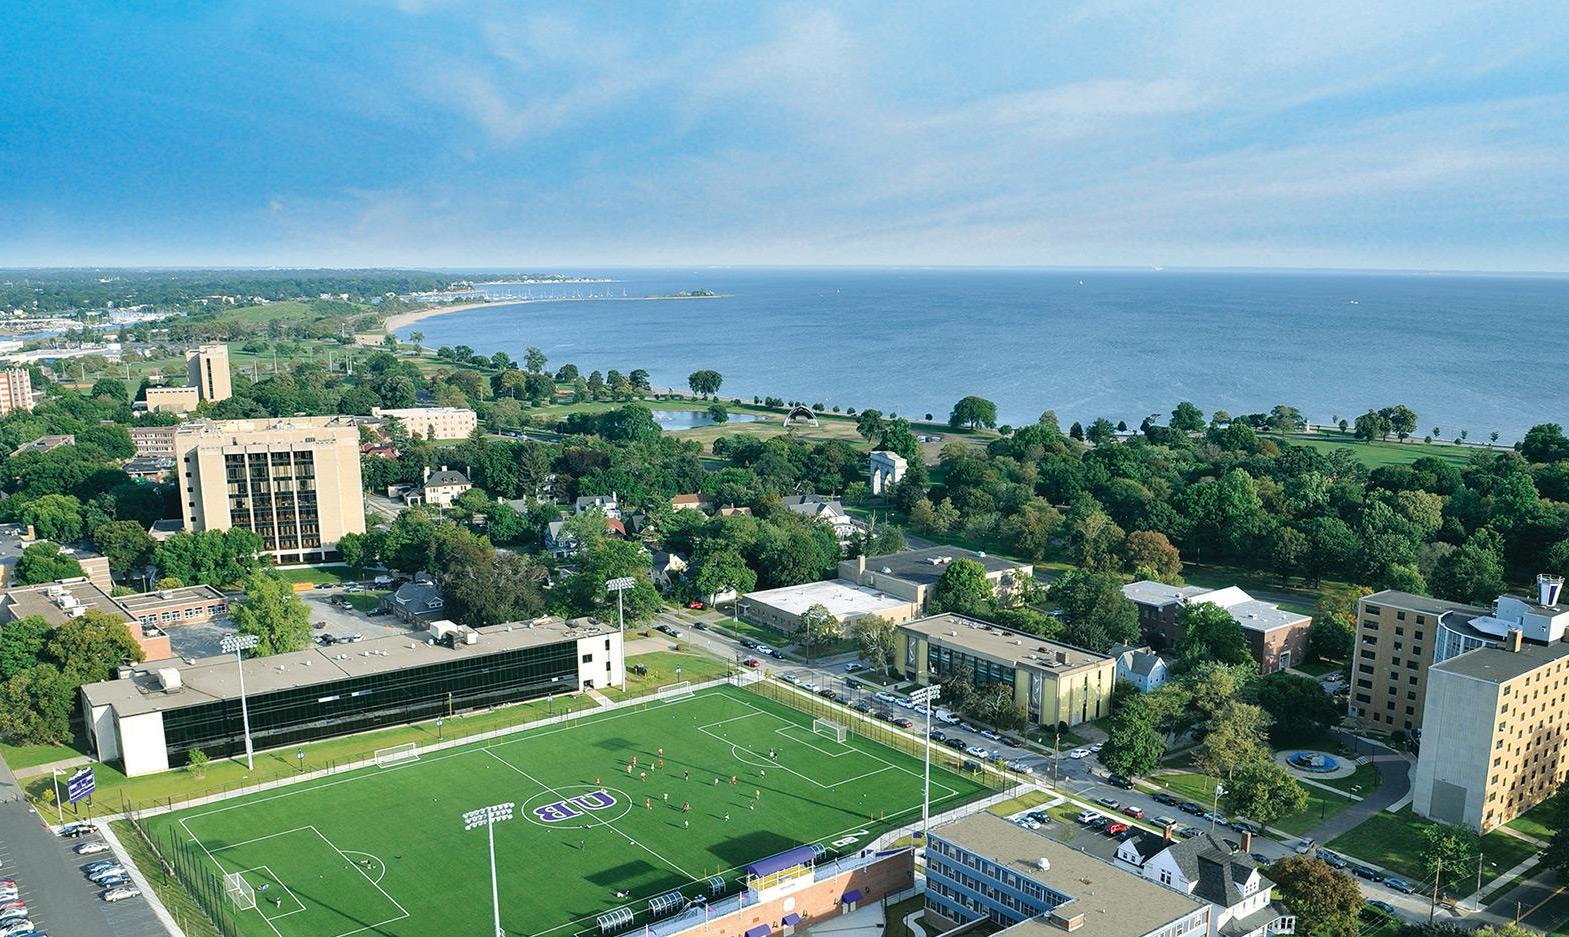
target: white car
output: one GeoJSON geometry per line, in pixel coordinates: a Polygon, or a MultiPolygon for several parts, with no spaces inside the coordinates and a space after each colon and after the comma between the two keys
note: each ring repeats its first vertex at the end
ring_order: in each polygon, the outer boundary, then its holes
{"type": "Polygon", "coordinates": [[[814,692],[818,691],[818,687],[816,683],[811,681],[804,681],[799,684],[803,689],[814,692]]]}
{"type": "Polygon", "coordinates": [[[801,680],[793,674],[787,673],[781,675],[779,679],[790,684],[799,684],[801,680]]]}
{"type": "Polygon", "coordinates": [[[111,866],[111,867],[90,873],[87,877],[90,882],[98,883],[110,878],[116,878],[125,876],[126,872],[123,866],[111,866]]]}
{"type": "Polygon", "coordinates": [[[1098,754],[1104,747],[1104,743],[1096,743],[1088,747],[1090,752],[1098,754]]]}
{"type": "Polygon", "coordinates": [[[1078,748],[1071,750],[1068,754],[1069,759],[1079,760],[1085,758],[1090,754],[1089,750],[1082,748],[1078,748]]]}
{"type": "Polygon", "coordinates": [[[29,915],[29,911],[24,907],[19,907],[6,910],[0,913],[0,926],[4,926],[19,920],[27,919],[29,915]]]}
{"type": "Polygon", "coordinates": [[[989,757],[989,751],[983,747],[975,746],[970,746],[965,749],[966,753],[977,758],[984,758],[989,757]]]}
{"type": "Polygon", "coordinates": [[[1032,820],[1026,817],[1015,819],[1016,824],[1024,828],[1032,830],[1038,830],[1042,827],[1038,821],[1032,820]]]}
{"type": "Polygon", "coordinates": [[[10,924],[0,925],[0,937],[20,937],[20,935],[31,933],[37,929],[32,922],[25,920],[14,922],[10,924]]]}
{"type": "Polygon", "coordinates": [[[139,897],[141,893],[135,886],[123,886],[115,888],[109,889],[100,894],[100,898],[106,902],[115,902],[123,899],[139,897]]]}
{"type": "Polygon", "coordinates": [[[1000,734],[990,729],[982,729],[979,734],[983,737],[995,741],[1000,741],[1002,737],[1000,734]]]}
{"type": "Polygon", "coordinates": [[[771,647],[765,644],[758,644],[754,650],[760,654],[771,654],[773,650],[771,647]]]}
{"type": "Polygon", "coordinates": [[[110,846],[105,841],[92,841],[83,843],[74,846],[74,852],[79,855],[90,855],[105,852],[110,850],[110,846]]]}

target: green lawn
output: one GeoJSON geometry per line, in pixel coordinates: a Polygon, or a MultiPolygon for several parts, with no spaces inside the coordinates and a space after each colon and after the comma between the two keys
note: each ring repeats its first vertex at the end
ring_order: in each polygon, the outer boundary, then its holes
{"type": "Polygon", "coordinates": [[[1458,465],[1465,465],[1473,453],[1486,450],[1475,446],[1427,445],[1418,440],[1401,443],[1393,441],[1368,443],[1345,436],[1304,436],[1288,438],[1284,441],[1294,445],[1302,445],[1328,452],[1337,449],[1346,449],[1370,468],[1392,465],[1407,465],[1424,456],[1433,456],[1458,465]]]}
{"type": "Polygon", "coordinates": [[[645,695],[655,692],[659,687],[679,682],[699,683],[727,675],[735,669],[734,665],[705,654],[660,651],[627,658],[627,688],[625,692],[617,688],[607,688],[599,691],[613,700],[645,695]],[[640,665],[648,669],[644,676],[632,672],[632,665],[640,665]],[[675,672],[678,666],[681,671],[679,675],[675,672]]]}
{"type": "MultiPolygon", "coordinates": [[[[884,937],[916,937],[904,922],[906,917],[914,913],[923,912],[925,905],[925,895],[918,894],[912,897],[886,907],[884,937]]],[[[925,929],[923,933],[932,933],[931,929],[925,929]]],[[[915,918],[918,924],[923,918],[915,918]]]]}
{"type": "Polygon", "coordinates": [[[1554,830],[1546,824],[1550,817],[1550,812],[1546,801],[1532,808],[1505,825],[1519,832],[1545,840],[1552,837],[1554,830]]]}
{"type": "Polygon", "coordinates": [[[13,771],[70,759],[86,754],[86,745],[84,740],[76,739],[69,745],[62,746],[48,745],[22,745],[0,744],[0,756],[13,771]]]}
{"type": "MultiPolygon", "coordinates": [[[[1326,845],[1334,851],[1384,867],[1409,880],[1418,881],[1425,877],[1421,866],[1422,832],[1431,822],[1415,815],[1408,807],[1398,813],[1381,812],[1326,845]]],[[[1535,846],[1509,835],[1495,831],[1482,837],[1483,853],[1488,866],[1484,868],[1483,882],[1513,867],[1534,853],[1535,846]]],[[[1476,887],[1476,868],[1472,867],[1445,874],[1445,889],[1459,895],[1470,894],[1476,887]]]]}
{"type": "MultiPolygon", "coordinates": [[[[733,889],[741,865],[804,843],[840,844],[830,849],[855,851],[885,829],[919,816],[922,779],[919,760],[853,736],[844,744],[812,733],[810,716],[734,687],[719,687],[683,700],[588,716],[484,745],[437,753],[392,769],[370,769],[149,819],[148,832],[172,854],[187,843],[198,865],[211,871],[238,872],[258,893],[257,909],[236,914],[244,937],[329,937],[368,928],[385,937],[484,932],[490,925],[489,866],[485,832],[463,830],[463,812],[503,801],[518,805],[513,819],[493,827],[504,926],[516,934],[570,936],[593,930],[593,915],[624,905],[641,912],[650,898],[676,889],[707,894],[704,878],[721,874],[733,889]],[[625,769],[634,755],[640,760],[632,775],[625,769]]],[[[949,808],[984,793],[980,786],[944,770],[933,769],[933,810],[949,808]]]]}
{"type": "MultiPolygon", "coordinates": [[[[1353,802],[1346,798],[1305,785],[1309,803],[1305,810],[1278,819],[1269,825],[1292,835],[1300,835],[1349,806],[1353,802]]],[[[1175,795],[1201,804],[1208,808],[1213,804],[1216,779],[1205,775],[1185,772],[1173,775],[1160,775],[1149,779],[1168,788],[1175,795]]]]}
{"type": "Polygon", "coordinates": [[[346,593],[341,596],[354,609],[361,612],[368,612],[377,607],[381,598],[388,594],[388,590],[369,590],[359,593],[346,593]]]}
{"type": "Polygon", "coordinates": [[[359,568],[342,565],[279,570],[274,570],[280,577],[291,583],[338,583],[346,581],[356,581],[374,574],[359,568]]]}
{"type": "Polygon", "coordinates": [[[1053,795],[1037,790],[1031,790],[1024,794],[999,803],[987,808],[989,812],[1000,816],[1007,817],[1055,799],[1053,795]]]}
{"type": "Polygon", "coordinates": [[[1356,771],[1351,775],[1343,778],[1327,779],[1317,779],[1320,783],[1364,798],[1377,789],[1381,782],[1381,775],[1375,765],[1370,763],[1358,765],[1356,771]]]}

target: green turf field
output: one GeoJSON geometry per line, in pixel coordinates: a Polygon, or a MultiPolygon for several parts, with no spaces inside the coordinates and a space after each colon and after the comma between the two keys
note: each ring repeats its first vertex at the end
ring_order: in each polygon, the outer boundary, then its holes
{"type": "MultiPolygon", "coordinates": [[[[508,800],[517,804],[515,819],[494,827],[503,927],[509,934],[566,937],[594,928],[593,916],[624,904],[640,911],[649,898],[720,873],[732,881],[745,863],[807,842],[854,851],[881,831],[920,817],[921,761],[851,735],[845,743],[812,731],[812,717],[740,689],[722,686],[696,695],[582,718],[471,747],[439,752],[393,767],[375,768],[151,819],[146,822],[154,841],[187,840],[214,872],[240,873],[256,892],[257,908],[236,915],[246,937],[339,937],[365,931],[393,937],[485,932],[490,926],[489,864],[484,830],[464,831],[462,813],[508,800]]],[[[933,813],[984,794],[982,785],[933,766],[933,813]]]]}

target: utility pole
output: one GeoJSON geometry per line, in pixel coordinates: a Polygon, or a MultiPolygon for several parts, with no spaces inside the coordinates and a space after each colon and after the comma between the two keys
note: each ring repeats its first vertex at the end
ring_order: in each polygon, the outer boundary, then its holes
{"type": "Polygon", "coordinates": [[[1216,823],[1218,816],[1218,799],[1225,791],[1222,785],[1217,782],[1214,789],[1214,800],[1210,817],[1211,827],[1210,832],[1213,837],[1216,823]]]}
{"type": "Polygon", "coordinates": [[[1430,905],[1429,922],[1433,921],[1435,916],[1443,864],[1443,860],[1440,856],[1437,860],[1430,905]]]}

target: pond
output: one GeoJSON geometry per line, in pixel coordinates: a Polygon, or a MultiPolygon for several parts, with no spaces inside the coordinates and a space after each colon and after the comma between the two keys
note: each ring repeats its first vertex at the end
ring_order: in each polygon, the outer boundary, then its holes
{"type": "MultiPolygon", "coordinates": [[[[696,428],[711,425],[715,422],[706,411],[670,410],[653,410],[653,417],[663,430],[676,431],[696,428]]],[[[761,420],[760,416],[753,414],[731,412],[727,421],[730,424],[755,422],[761,420]]]]}

